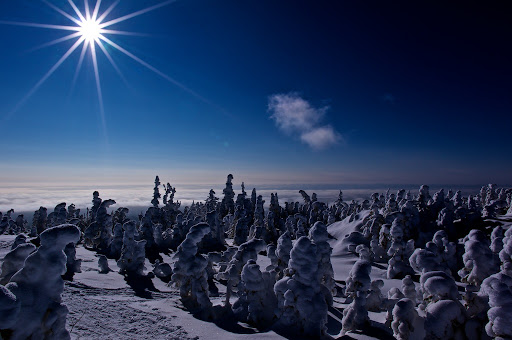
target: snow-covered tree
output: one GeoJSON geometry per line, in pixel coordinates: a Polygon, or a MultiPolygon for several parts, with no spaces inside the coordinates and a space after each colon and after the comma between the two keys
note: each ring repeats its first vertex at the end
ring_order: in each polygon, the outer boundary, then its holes
{"type": "Polygon", "coordinates": [[[353,266],[346,281],[346,287],[345,294],[354,300],[343,312],[342,327],[342,334],[352,330],[361,329],[366,326],[369,322],[368,312],[366,304],[367,291],[370,289],[371,281],[370,275],[371,269],[371,263],[368,261],[359,259],[353,266]]]}
{"type": "Polygon", "coordinates": [[[495,257],[490,248],[489,240],[483,232],[479,230],[473,230],[463,239],[465,251],[463,256],[464,266],[458,273],[462,281],[479,286],[483,280],[492,274],[498,272],[498,264],[495,257]]]}
{"type": "Polygon", "coordinates": [[[323,222],[317,221],[309,231],[309,237],[316,246],[316,252],[318,264],[318,270],[319,280],[334,296],[336,293],[334,278],[334,273],[331,261],[332,248],[330,246],[328,242],[329,236],[326,225],[323,222]]]}
{"type": "Polygon", "coordinates": [[[319,337],[326,333],[327,313],[328,309],[330,292],[319,282],[318,269],[318,263],[316,259],[316,246],[306,237],[301,237],[296,242],[291,252],[288,270],[289,275],[276,282],[274,289],[278,302],[278,326],[289,331],[293,330],[300,335],[315,337],[319,337]]]}
{"type": "Polygon", "coordinates": [[[153,198],[151,201],[151,205],[152,203],[153,207],[158,208],[159,202],[159,198],[161,198],[161,194],[159,192],[159,187],[161,183],[160,184],[159,176],[156,176],[155,179],[155,184],[154,189],[153,198]]]}
{"type": "Polygon", "coordinates": [[[11,278],[16,272],[22,268],[26,259],[36,248],[32,243],[25,243],[19,245],[8,253],[4,257],[1,269],[0,277],[0,284],[4,285],[8,283],[11,278]]]}
{"type": "Polygon", "coordinates": [[[393,318],[391,325],[393,332],[394,337],[398,340],[408,340],[411,334],[414,330],[414,324],[416,320],[419,316],[415,308],[415,304],[411,299],[405,298],[398,301],[394,307],[392,312],[393,318]]]}
{"type": "Polygon", "coordinates": [[[129,275],[143,275],[145,256],[145,240],[139,241],[135,240],[136,225],[135,222],[130,220],[123,225],[124,232],[123,237],[123,245],[121,251],[121,255],[117,263],[121,273],[129,275]]]}
{"type": "Polygon", "coordinates": [[[49,228],[40,234],[41,245],[35,252],[28,256],[22,269],[16,273],[5,287],[14,295],[19,302],[19,316],[10,328],[12,332],[11,339],[70,339],[69,334],[65,327],[68,310],[61,302],[61,296],[64,286],[61,276],[66,270],[66,257],[62,249],[69,243],[76,243],[80,237],[80,231],[76,226],[67,224],[49,228]]]}
{"type": "Polygon", "coordinates": [[[185,239],[180,245],[175,255],[176,260],[173,270],[172,281],[180,290],[180,295],[183,302],[187,308],[194,312],[200,311],[203,317],[210,317],[212,314],[212,304],[209,298],[206,267],[207,269],[208,261],[203,255],[198,254],[198,245],[202,238],[210,232],[210,228],[208,224],[204,223],[200,223],[191,227],[185,239]]]}
{"type": "Polygon", "coordinates": [[[239,246],[235,253],[226,267],[224,271],[220,271],[217,276],[218,279],[225,280],[227,281],[226,296],[225,305],[230,307],[230,299],[232,292],[236,292],[241,275],[242,270],[245,264],[251,259],[256,260],[259,252],[266,249],[266,243],[260,239],[252,239],[239,246]]]}
{"type": "Polygon", "coordinates": [[[261,272],[258,264],[256,264],[255,260],[251,259],[244,265],[241,275],[241,279],[238,288],[238,299],[233,305],[233,310],[235,314],[241,321],[246,322],[255,326],[264,328],[271,324],[274,320],[274,310],[277,306],[277,301],[272,289],[275,281],[268,272],[261,272]]]}

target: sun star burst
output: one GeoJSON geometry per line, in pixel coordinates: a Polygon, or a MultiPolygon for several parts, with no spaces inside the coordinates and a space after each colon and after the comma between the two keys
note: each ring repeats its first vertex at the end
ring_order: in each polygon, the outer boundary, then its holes
{"type": "Polygon", "coordinates": [[[112,3],[100,13],[102,0],[97,0],[91,12],[88,0],[84,0],[83,12],[79,9],[73,0],[66,0],[74,12],[70,13],[46,0],[41,0],[48,6],[71,21],[70,25],[60,25],[23,22],[4,21],[0,20],[0,24],[4,24],[67,31],[71,33],[60,38],[46,43],[36,48],[47,47],[74,39],[74,43],[18,103],[15,107],[5,118],[7,119],[19,109],[59,67],[69,57],[82,45],[79,58],[71,86],[72,91],[88,50],[92,61],[103,132],[106,141],[108,141],[107,131],[97,54],[99,48],[124,82],[124,76],[105,46],[109,46],[173,84],[177,86],[209,105],[217,106],[187,87],[130,52],[107,36],[118,35],[140,36],[143,34],[112,29],[114,25],[160,8],[177,0],[167,0],[146,8],[121,16],[107,20],[120,1],[118,0],[112,3]]]}

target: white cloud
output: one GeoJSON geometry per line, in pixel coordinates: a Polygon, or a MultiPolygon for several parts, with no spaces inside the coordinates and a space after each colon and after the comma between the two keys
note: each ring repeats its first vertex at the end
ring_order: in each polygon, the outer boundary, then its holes
{"type": "Polygon", "coordinates": [[[304,143],[308,144],[311,148],[316,149],[323,149],[331,145],[338,143],[342,139],[340,134],[335,131],[332,126],[329,125],[321,127],[315,128],[309,131],[302,134],[300,138],[304,143]]]}
{"type": "Polygon", "coordinates": [[[271,113],[270,118],[274,120],[278,129],[289,135],[299,135],[300,140],[314,149],[322,149],[337,143],[341,140],[341,135],[333,129],[331,125],[321,126],[318,125],[324,117],[328,107],[318,108],[313,107],[310,103],[302,98],[297,93],[293,93],[285,94],[275,94],[269,97],[268,109],[271,113]]]}

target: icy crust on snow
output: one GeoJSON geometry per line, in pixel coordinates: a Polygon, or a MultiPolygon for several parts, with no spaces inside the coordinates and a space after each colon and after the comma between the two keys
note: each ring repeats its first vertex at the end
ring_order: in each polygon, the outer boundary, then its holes
{"type": "Polygon", "coordinates": [[[67,244],[77,242],[80,237],[80,231],[76,226],[67,224],[50,228],[40,234],[41,246],[33,253],[27,257],[23,268],[14,275],[6,286],[15,296],[19,304],[19,317],[9,329],[12,330],[12,339],[24,339],[28,338],[39,339],[69,339],[69,334],[65,327],[68,310],[61,302],[61,296],[64,286],[64,282],[60,276],[66,272],[66,257],[63,250],[67,244]]]}

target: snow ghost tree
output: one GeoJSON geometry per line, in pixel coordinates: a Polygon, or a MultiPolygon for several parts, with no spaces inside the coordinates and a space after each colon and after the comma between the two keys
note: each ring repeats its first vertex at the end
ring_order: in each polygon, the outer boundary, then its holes
{"type": "Polygon", "coordinates": [[[320,222],[316,222],[310,230],[309,233],[309,237],[317,247],[318,272],[320,282],[335,296],[336,292],[334,278],[334,273],[331,262],[331,257],[332,249],[328,243],[329,235],[327,231],[327,228],[324,223],[320,222]]]}
{"type": "Polygon", "coordinates": [[[208,260],[202,255],[198,253],[198,245],[202,238],[210,232],[210,228],[208,224],[204,223],[200,223],[193,226],[187,234],[185,239],[180,245],[175,256],[177,260],[174,265],[172,281],[180,290],[180,294],[182,301],[187,308],[193,312],[201,312],[203,317],[210,317],[212,312],[212,304],[209,297],[207,278],[207,272],[208,260]]]}
{"type": "Polygon", "coordinates": [[[221,204],[221,208],[220,212],[221,214],[221,218],[222,218],[229,214],[233,214],[234,212],[234,200],[235,194],[233,190],[233,186],[232,181],[234,177],[230,173],[227,177],[226,186],[223,190],[224,197],[223,198],[221,204]]]}
{"type": "Polygon", "coordinates": [[[295,244],[291,251],[288,272],[290,276],[286,276],[277,282],[274,287],[274,291],[277,297],[278,303],[278,328],[281,327],[295,330],[301,335],[315,337],[319,337],[325,333],[326,329],[328,305],[331,304],[330,298],[332,298],[330,293],[325,286],[320,283],[318,272],[318,263],[316,259],[316,247],[307,237],[302,236],[295,244]]]}
{"type": "Polygon", "coordinates": [[[66,272],[63,276],[63,279],[71,281],[72,280],[75,273],[81,273],[81,261],[83,260],[77,259],[76,258],[76,248],[74,243],[70,243],[65,247],[64,251],[66,255],[67,259],[66,264],[66,272]]]}
{"type": "Polygon", "coordinates": [[[498,264],[494,255],[490,248],[489,241],[483,232],[479,230],[472,230],[464,239],[464,244],[465,252],[463,256],[464,266],[458,273],[462,281],[478,286],[481,284],[484,279],[498,271],[498,264]]]}
{"type": "Polygon", "coordinates": [[[60,276],[66,272],[66,257],[63,250],[67,244],[79,242],[80,231],[76,226],[67,224],[58,226],[45,230],[40,236],[41,246],[25,260],[24,267],[11,278],[10,283],[5,286],[16,298],[19,302],[19,317],[9,329],[12,331],[11,339],[70,339],[69,334],[65,327],[68,310],[61,302],[61,296],[64,286],[64,282],[60,276]]]}
{"type": "Polygon", "coordinates": [[[99,269],[99,273],[104,274],[106,274],[113,270],[109,268],[107,256],[103,255],[99,255],[98,264],[99,269]]]}
{"type": "Polygon", "coordinates": [[[161,194],[159,192],[160,181],[158,176],[156,176],[155,179],[155,184],[152,202],[150,203],[154,206],[152,207],[158,208],[159,202],[159,198],[161,198],[161,194]]]}
{"type": "Polygon", "coordinates": [[[343,312],[342,327],[342,334],[352,330],[361,329],[367,325],[369,321],[366,297],[371,284],[370,274],[371,270],[371,263],[368,261],[359,259],[353,266],[346,281],[346,295],[354,300],[343,312]]]}
{"type": "Polygon", "coordinates": [[[392,312],[393,316],[393,321],[391,325],[393,332],[394,337],[398,340],[405,340],[409,339],[411,334],[414,329],[413,325],[418,317],[418,314],[415,308],[415,303],[409,299],[405,298],[398,301],[394,307],[392,312]]]}
{"type": "Polygon", "coordinates": [[[145,240],[137,241],[135,239],[136,226],[134,221],[128,221],[123,226],[124,230],[123,239],[123,244],[120,258],[117,262],[117,264],[120,269],[120,273],[131,275],[143,275],[145,256],[145,246],[146,242],[145,240]]]}
{"type": "Polygon", "coordinates": [[[233,304],[233,311],[241,321],[260,327],[265,327],[271,324],[274,318],[274,310],[277,306],[277,301],[273,291],[268,289],[273,287],[274,280],[270,277],[270,273],[266,272],[262,273],[258,264],[256,264],[255,260],[251,259],[244,265],[241,275],[241,280],[238,287],[238,293],[239,299],[233,304]]]}
{"type": "Polygon", "coordinates": [[[7,284],[13,275],[22,268],[27,257],[36,249],[35,245],[28,243],[19,245],[8,253],[5,256],[2,264],[0,276],[1,276],[0,283],[4,285],[7,284]]]}
{"type": "Polygon", "coordinates": [[[243,267],[250,259],[256,260],[259,252],[266,249],[266,244],[263,240],[254,238],[239,246],[229,263],[226,267],[224,271],[218,273],[217,278],[223,280],[227,281],[225,306],[230,306],[230,298],[232,292],[236,292],[243,267]]]}
{"type": "Polygon", "coordinates": [[[508,339],[512,338],[512,323],[510,319],[512,312],[512,291],[510,286],[505,283],[505,280],[501,280],[496,277],[490,277],[486,279],[482,285],[482,293],[489,297],[489,306],[491,307],[487,313],[489,321],[485,327],[487,334],[491,337],[498,339],[508,339]]]}

